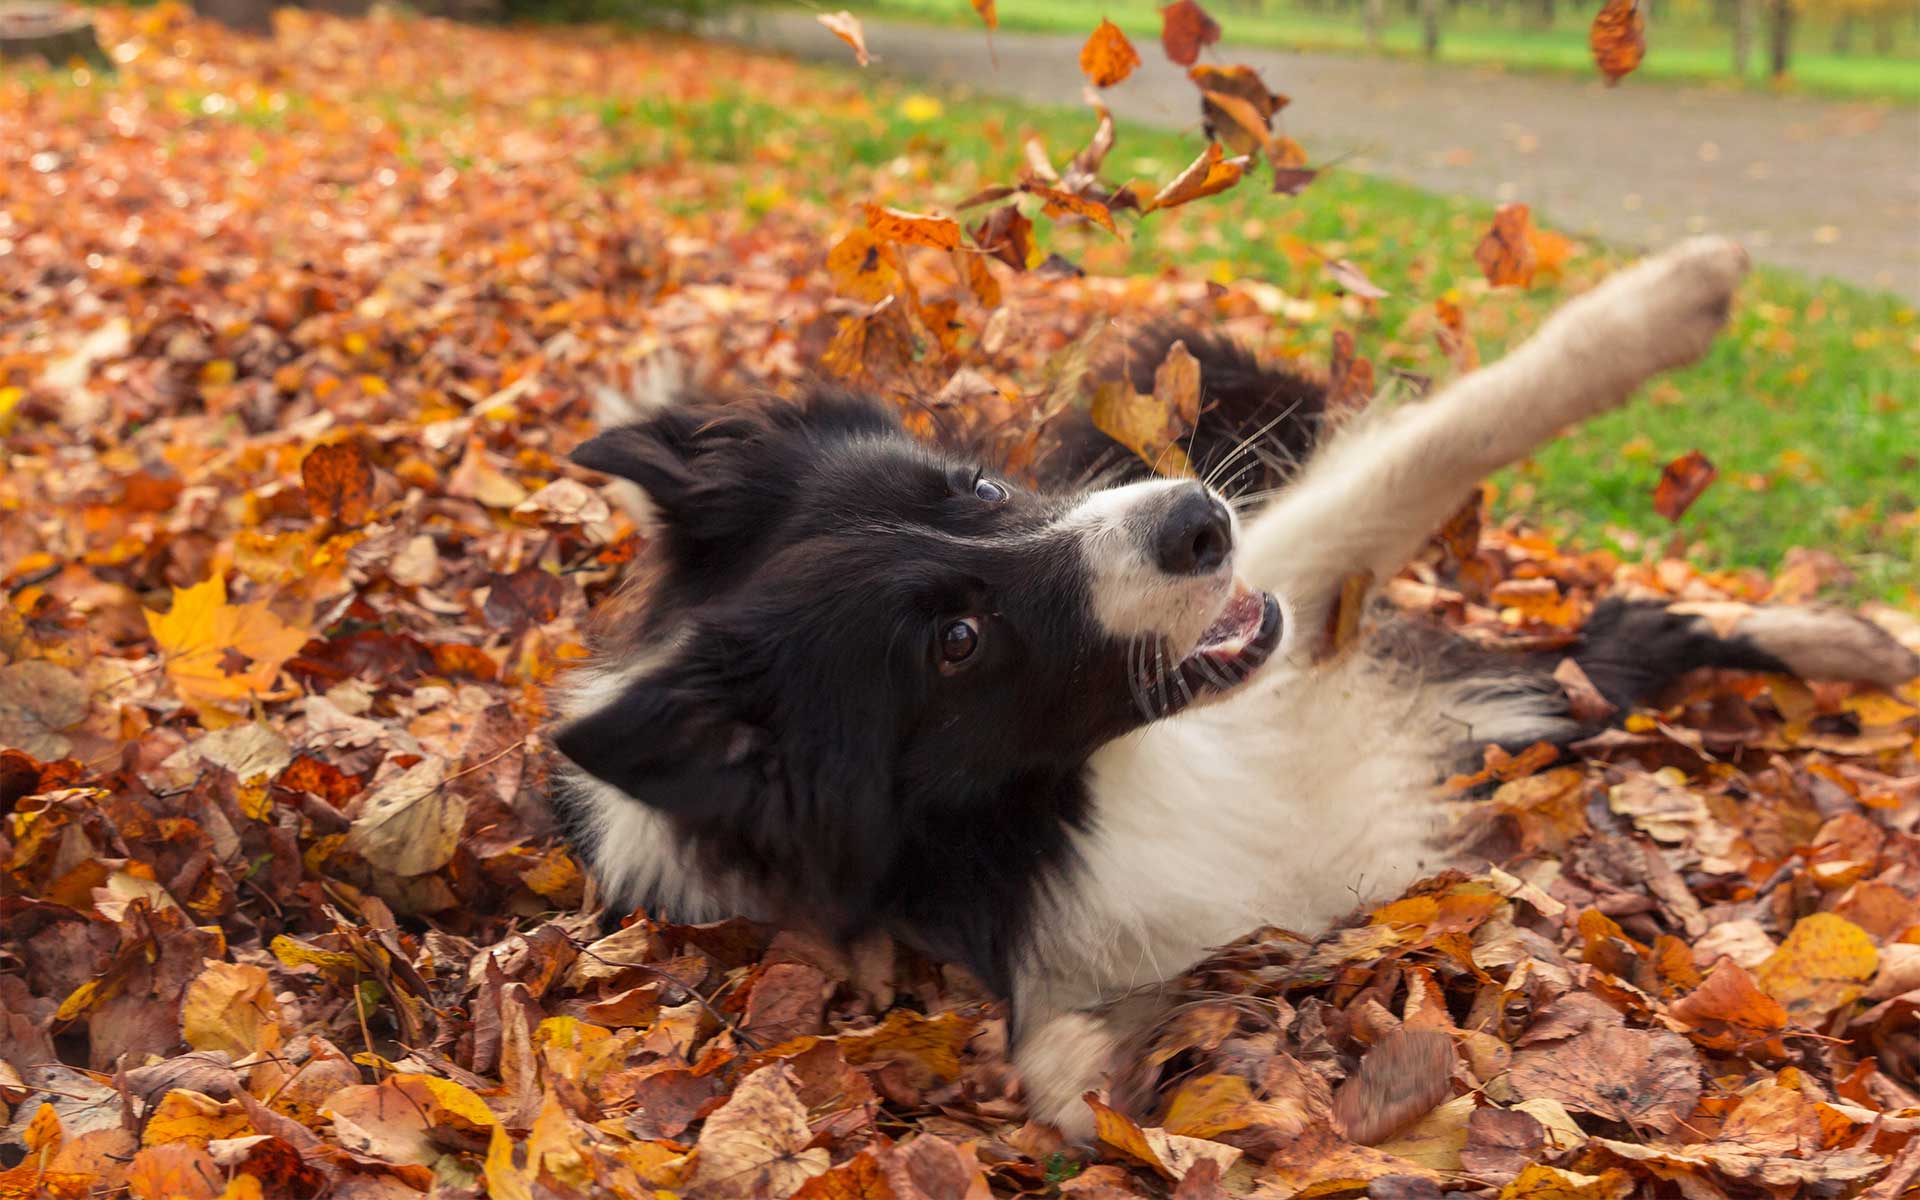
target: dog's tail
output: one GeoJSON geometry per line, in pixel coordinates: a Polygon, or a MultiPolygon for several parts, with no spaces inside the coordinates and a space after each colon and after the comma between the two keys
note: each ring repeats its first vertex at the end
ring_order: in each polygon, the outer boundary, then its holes
{"type": "MultiPolygon", "coordinates": [[[[1199,422],[1182,445],[1198,477],[1232,500],[1277,489],[1295,475],[1319,439],[1328,401],[1326,384],[1294,369],[1262,364],[1253,351],[1226,335],[1164,322],[1149,327],[1130,340],[1112,371],[1126,379],[1136,393],[1152,394],[1157,372],[1176,343],[1181,343],[1200,365],[1199,422]]],[[[1151,476],[1150,465],[1099,429],[1084,410],[1071,408],[1056,424],[1056,447],[1040,466],[1047,483],[1070,486],[1107,485],[1151,476]]]]}

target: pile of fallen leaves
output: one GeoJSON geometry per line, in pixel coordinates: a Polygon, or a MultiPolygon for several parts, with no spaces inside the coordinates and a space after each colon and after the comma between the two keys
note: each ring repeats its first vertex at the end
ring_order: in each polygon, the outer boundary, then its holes
{"type": "MultiPolygon", "coordinates": [[[[606,124],[553,98],[640,73],[683,100],[742,70],[775,102],[808,102],[797,68],[708,48],[282,12],[276,40],[241,40],[166,6],[99,16],[117,76],[0,80],[0,802],[0,1197],[786,1196],[867,1197],[1335,1195],[1557,1197],[1895,1196],[1920,1174],[1920,696],[1752,677],[1701,678],[1559,765],[1521,753],[1457,783],[1500,870],[1437,880],[1320,941],[1265,930],[1205,963],[1089,1152],[1024,1121],[998,1008],[961,974],[882,943],[840,952],[791,931],[636,920],[603,938],[545,808],[544,688],[583,652],[582,620],[643,542],[597,481],[560,461],[589,428],[593,392],[670,346],[698,378],[783,389],[814,362],[920,404],[908,415],[990,433],[1015,460],[1041,448],[1046,398],[1073,397],[1143,421],[1142,453],[1174,443],[1194,382],[1176,369],[1152,398],[1076,383],[1108,323],[1173,308],[1246,333],[1271,328],[1261,291],[1176,278],[1099,280],[1003,259],[990,296],[951,243],[930,254],[882,208],[835,244],[825,214],[798,202],[755,215],[697,202],[700,173],[674,163],[597,178],[577,166],[607,146],[606,124]],[[429,118],[452,95],[460,121],[429,118]]],[[[1686,599],[1731,620],[1741,603],[1814,596],[1838,564],[1803,554],[1776,580],[1566,553],[1520,531],[1481,531],[1469,512],[1391,596],[1487,642],[1540,651],[1565,645],[1599,592],[1625,588],[1686,599]]],[[[1328,374],[1351,403],[1371,390],[1367,363],[1345,342],[1328,374]]],[[[1880,612],[1899,637],[1920,642],[1911,617],[1880,612]]]]}

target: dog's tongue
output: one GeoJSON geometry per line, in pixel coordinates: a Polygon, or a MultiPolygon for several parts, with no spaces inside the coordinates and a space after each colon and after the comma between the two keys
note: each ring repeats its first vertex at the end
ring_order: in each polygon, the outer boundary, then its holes
{"type": "Polygon", "coordinates": [[[1262,593],[1236,578],[1233,591],[1219,617],[1202,635],[1197,648],[1203,650],[1238,641],[1247,641],[1259,633],[1266,603],[1262,593]]]}

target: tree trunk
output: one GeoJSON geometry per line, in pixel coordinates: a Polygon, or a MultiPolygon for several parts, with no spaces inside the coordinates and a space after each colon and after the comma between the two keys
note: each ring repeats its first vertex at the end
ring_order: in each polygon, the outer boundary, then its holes
{"type": "Polygon", "coordinates": [[[1379,50],[1382,43],[1386,16],[1385,9],[1387,0],[1365,0],[1365,26],[1367,43],[1370,49],[1379,50]]]}
{"type": "Polygon", "coordinates": [[[1854,16],[1849,12],[1840,16],[1834,27],[1832,41],[1832,51],[1837,55],[1848,55],[1852,52],[1854,29],[1854,16]]]}
{"type": "Polygon", "coordinates": [[[1894,13],[1884,11],[1876,16],[1874,28],[1874,50],[1877,55],[1889,58],[1894,52],[1895,37],[1894,22],[1894,13]]]}
{"type": "Polygon", "coordinates": [[[1734,0],[1733,11],[1733,71],[1737,80],[1746,78],[1751,57],[1755,19],[1754,7],[1757,0],[1734,0]]]}
{"type": "Polygon", "coordinates": [[[1430,60],[1437,59],[1440,42],[1440,23],[1441,7],[1440,0],[1421,0],[1422,44],[1424,54],[1430,60]]]}
{"type": "Polygon", "coordinates": [[[1539,20],[1543,28],[1550,28],[1554,25],[1556,18],[1556,0],[1540,0],[1539,7],[1539,20]]]}
{"type": "Polygon", "coordinates": [[[100,46],[90,18],[85,13],[50,5],[0,5],[0,60],[39,58],[57,67],[77,59],[97,69],[111,69],[111,63],[100,46]]]}
{"type": "Polygon", "coordinates": [[[1773,0],[1772,23],[1770,34],[1770,72],[1775,79],[1781,79],[1787,75],[1790,65],[1792,30],[1792,0],[1773,0]]]}

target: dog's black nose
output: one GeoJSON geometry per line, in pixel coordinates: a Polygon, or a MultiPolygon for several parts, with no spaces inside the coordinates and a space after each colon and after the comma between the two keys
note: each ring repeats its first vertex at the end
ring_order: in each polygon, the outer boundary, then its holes
{"type": "Polygon", "coordinates": [[[1169,574],[1192,575],[1210,573],[1225,562],[1232,550],[1232,534],[1229,513],[1223,504],[1201,484],[1183,484],[1163,514],[1154,536],[1154,546],[1159,566],[1169,574]]]}

